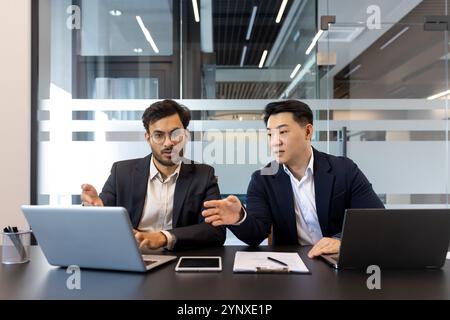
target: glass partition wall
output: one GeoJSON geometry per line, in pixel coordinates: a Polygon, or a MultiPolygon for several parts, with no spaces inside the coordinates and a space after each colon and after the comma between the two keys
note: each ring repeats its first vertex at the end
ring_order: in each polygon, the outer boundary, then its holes
{"type": "Polygon", "coordinates": [[[449,206],[449,147],[448,72],[449,46],[448,31],[436,25],[440,18],[447,19],[447,1],[357,1],[345,0],[320,2],[319,15],[323,12],[336,18],[319,41],[318,54],[323,51],[329,58],[325,67],[325,76],[320,79],[321,101],[326,100],[327,105],[329,133],[335,132],[346,135],[344,153],[339,142],[328,139],[328,150],[336,155],[340,152],[356,161],[370,179],[376,191],[388,207],[431,207],[449,206]]]}
{"type": "MultiPolygon", "coordinates": [[[[89,182],[101,190],[113,162],[124,159],[143,157],[149,153],[141,120],[142,113],[152,102],[166,98],[174,99],[192,109],[191,134],[187,154],[190,158],[215,166],[222,195],[237,194],[244,200],[251,173],[271,160],[261,111],[268,102],[280,99],[299,99],[311,105],[315,118],[313,146],[321,151],[350,157],[360,166],[387,207],[449,207],[449,141],[448,76],[449,42],[446,19],[448,1],[428,0],[389,1],[385,0],[167,0],[155,1],[133,0],[33,0],[35,37],[33,48],[36,57],[34,114],[36,130],[33,134],[35,172],[32,201],[39,204],[78,204],[81,183],[89,182]]],[[[228,243],[236,243],[231,236],[228,243]]]]}

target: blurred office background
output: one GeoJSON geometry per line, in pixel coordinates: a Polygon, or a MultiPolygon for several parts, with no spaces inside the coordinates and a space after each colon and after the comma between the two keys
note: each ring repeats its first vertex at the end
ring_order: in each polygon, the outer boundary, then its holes
{"type": "MultiPolygon", "coordinates": [[[[387,207],[398,208],[448,207],[450,181],[449,164],[449,45],[447,0],[166,0],[36,0],[19,2],[29,11],[29,21],[22,20],[22,28],[30,27],[28,38],[33,53],[30,68],[31,88],[24,86],[16,95],[31,95],[31,110],[20,109],[29,117],[18,121],[29,135],[31,150],[18,152],[18,158],[29,157],[31,165],[26,167],[30,180],[23,182],[31,191],[28,202],[39,204],[79,204],[80,184],[89,182],[101,189],[114,161],[145,156],[150,151],[143,138],[144,130],[140,119],[144,109],[154,101],[166,98],[175,99],[191,109],[193,116],[188,154],[193,159],[215,166],[222,194],[237,194],[244,200],[251,173],[270,160],[261,115],[265,104],[276,99],[300,99],[310,104],[315,116],[314,147],[321,151],[350,157],[360,166],[387,207]]],[[[17,41],[14,29],[1,31],[10,41],[17,41]]],[[[4,105],[1,110],[6,115],[15,105],[4,105]]],[[[5,129],[1,139],[13,139],[5,129]]],[[[231,236],[228,243],[237,243],[231,236]]]]}

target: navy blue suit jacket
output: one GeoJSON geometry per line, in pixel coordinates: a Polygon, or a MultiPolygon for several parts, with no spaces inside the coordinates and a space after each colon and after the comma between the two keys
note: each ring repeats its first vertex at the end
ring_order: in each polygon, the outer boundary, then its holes
{"type": "MultiPolygon", "coordinates": [[[[314,179],[316,206],[318,218],[323,237],[339,236],[342,230],[344,216],[346,208],[384,208],[383,204],[375,193],[369,181],[353,161],[344,157],[338,157],[317,151],[313,147],[314,157],[314,179]]],[[[248,187],[246,207],[247,217],[241,225],[228,228],[241,240],[250,245],[258,246],[269,234],[273,225],[273,232],[272,237],[274,245],[293,245],[298,243],[296,224],[294,197],[289,177],[280,165],[274,175],[261,175],[261,170],[254,172],[248,187]]]]}
{"type": "MultiPolygon", "coordinates": [[[[177,238],[174,249],[186,249],[207,246],[222,246],[225,240],[226,234],[224,227],[214,227],[204,222],[204,218],[201,214],[204,201],[220,199],[220,193],[213,167],[203,164],[197,164],[192,161],[186,164],[184,160],[181,164],[180,172],[175,186],[172,224],[174,229],[168,230],[177,238]]],[[[143,158],[121,161],[113,164],[110,175],[99,195],[105,206],[118,206],[125,207],[129,213],[131,222],[136,230],[142,217],[148,184],[151,154],[143,158]]]]}

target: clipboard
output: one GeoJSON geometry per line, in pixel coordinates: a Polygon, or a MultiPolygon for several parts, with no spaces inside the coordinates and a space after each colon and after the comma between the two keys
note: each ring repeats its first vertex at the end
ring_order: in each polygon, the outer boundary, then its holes
{"type": "Polygon", "coordinates": [[[256,267],[256,273],[289,273],[290,271],[288,267],[276,268],[258,267],[256,267]]]}
{"type": "Polygon", "coordinates": [[[297,252],[265,252],[257,251],[259,252],[237,251],[235,257],[233,268],[233,272],[240,273],[295,273],[310,274],[310,272],[300,257],[297,252]]]}

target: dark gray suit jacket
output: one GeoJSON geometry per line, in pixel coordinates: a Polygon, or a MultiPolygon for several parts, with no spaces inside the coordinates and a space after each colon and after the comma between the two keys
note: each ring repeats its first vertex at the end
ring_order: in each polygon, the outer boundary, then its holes
{"type": "MultiPolygon", "coordinates": [[[[182,163],[175,188],[172,223],[173,229],[169,231],[176,236],[176,243],[174,249],[185,249],[209,246],[222,246],[225,240],[226,232],[224,227],[214,227],[205,223],[201,213],[203,209],[203,202],[207,200],[220,199],[220,193],[213,167],[203,164],[197,164],[189,160],[189,164],[182,163]]],[[[147,191],[151,154],[144,158],[120,161],[113,164],[110,175],[99,195],[105,206],[120,206],[126,208],[129,213],[133,227],[137,228],[142,216],[147,191]]]]}

